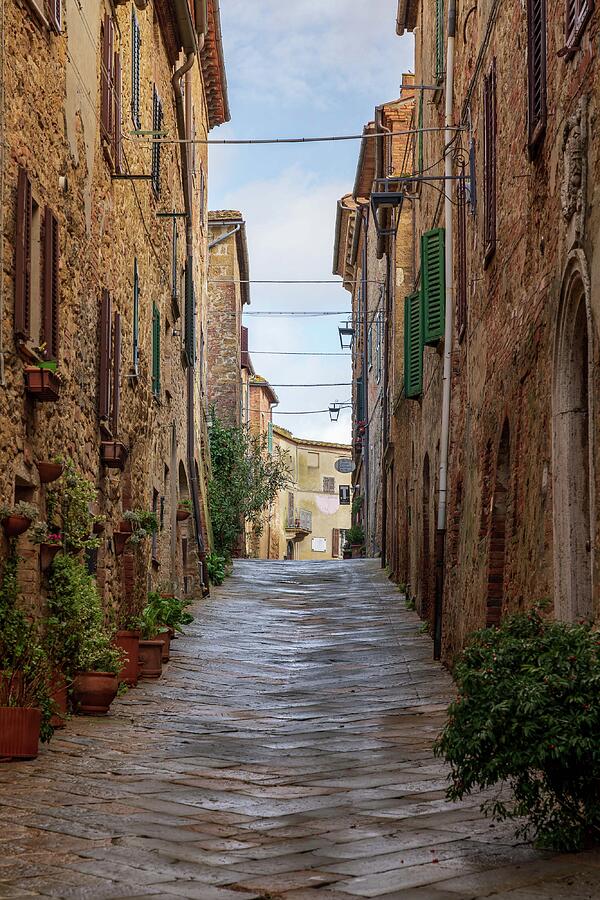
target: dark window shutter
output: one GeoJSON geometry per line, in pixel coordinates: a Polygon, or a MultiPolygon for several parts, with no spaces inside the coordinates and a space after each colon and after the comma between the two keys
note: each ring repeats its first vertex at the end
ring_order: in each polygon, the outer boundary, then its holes
{"type": "Polygon", "coordinates": [[[467,279],[467,191],[464,170],[460,175],[457,185],[457,263],[456,302],[456,325],[459,342],[465,334],[467,320],[467,292],[468,288],[467,279]]]}
{"type": "Polygon", "coordinates": [[[547,124],[547,94],[546,43],[546,0],[528,0],[528,142],[531,156],[539,146],[547,124]]]}
{"type": "Polygon", "coordinates": [[[171,294],[173,301],[178,302],[178,234],[177,219],[173,216],[172,233],[172,287],[171,294]]]}
{"type": "Polygon", "coordinates": [[[155,397],[159,397],[161,388],[160,377],[161,376],[160,369],[160,313],[156,304],[153,304],[153,320],[152,325],[153,329],[152,336],[152,390],[155,397]]]}
{"type": "Polygon", "coordinates": [[[47,0],[46,9],[48,20],[55,33],[60,34],[62,29],[62,5],[61,7],[62,0],[47,0]]]}
{"type": "Polygon", "coordinates": [[[114,27],[110,15],[105,15],[102,28],[101,80],[101,130],[103,139],[111,144],[113,140],[113,87],[112,82],[114,58],[114,27]]]}
{"type": "Polygon", "coordinates": [[[405,297],[404,336],[404,393],[407,398],[417,398],[422,394],[423,384],[423,357],[421,296],[419,292],[415,292],[405,297]]]}
{"type": "Polygon", "coordinates": [[[100,421],[108,422],[110,415],[111,398],[110,393],[112,328],[112,306],[110,294],[105,288],[102,293],[100,317],[100,355],[98,404],[100,421]]]}
{"type": "Polygon", "coordinates": [[[46,354],[49,359],[56,360],[58,356],[59,328],[59,232],[58,223],[50,208],[46,206],[44,221],[44,243],[43,306],[43,339],[46,346],[46,354]]]}
{"type": "Polygon", "coordinates": [[[138,263],[137,256],[134,260],[133,291],[133,314],[132,355],[132,366],[134,374],[138,374],[139,358],[139,278],[138,263]]]}
{"type": "Polygon", "coordinates": [[[417,171],[420,176],[423,172],[424,162],[423,122],[424,122],[424,106],[423,91],[419,91],[418,112],[418,117],[417,152],[417,171]]]}
{"type": "Polygon", "coordinates": [[[568,50],[575,50],[579,45],[580,40],[594,8],[594,0],[566,0],[566,17],[565,28],[566,46],[568,50]]]}
{"type": "Polygon", "coordinates": [[[364,380],[362,375],[356,379],[356,415],[358,423],[364,421],[364,380]]]}
{"type": "Polygon", "coordinates": [[[497,166],[496,145],[496,62],[494,58],[491,69],[484,79],[484,189],[485,193],[484,204],[484,242],[485,248],[484,263],[488,263],[494,255],[496,246],[496,170],[497,166]]]}
{"type": "Polygon", "coordinates": [[[294,525],[295,517],[294,496],[294,492],[288,492],[288,524],[292,526],[294,525]]]}
{"type": "Polygon", "coordinates": [[[421,238],[421,273],[423,308],[423,344],[434,345],[444,336],[445,320],[445,233],[444,229],[438,228],[424,233],[421,238]]]}
{"type": "Polygon", "coordinates": [[[16,220],[15,296],[14,329],[16,336],[21,339],[28,339],[30,334],[31,291],[31,243],[32,203],[31,184],[25,169],[20,167],[18,177],[16,220]]]}
{"type": "Polygon", "coordinates": [[[436,36],[435,59],[435,74],[436,82],[440,82],[443,78],[444,74],[444,0],[436,0],[436,36]]]}
{"type": "Polygon", "coordinates": [[[340,533],[339,529],[334,528],[332,531],[332,557],[339,557],[340,553],[340,533]]]}
{"type": "MultiPolygon", "coordinates": [[[[160,194],[160,173],[161,151],[161,145],[156,139],[152,145],[152,161],[151,170],[153,190],[157,196],[160,194]]],[[[156,86],[153,86],[153,93],[152,129],[155,134],[161,131],[163,118],[162,109],[162,104],[157,91],[156,86]]]]}
{"type": "Polygon", "coordinates": [[[195,306],[194,289],[192,271],[192,259],[188,257],[186,261],[185,276],[185,351],[188,363],[191,366],[195,365],[196,360],[195,353],[195,306]]]}
{"type": "Polygon", "coordinates": [[[140,66],[141,44],[141,35],[135,7],[132,6],[132,21],[131,30],[132,52],[131,75],[131,109],[133,124],[136,129],[141,129],[140,110],[140,66]]]}
{"type": "Polygon", "coordinates": [[[113,82],[114,104],[113,139],[113,160],[115,172],[120,174],[123,170],[122,129],[122,81],[120,53],[114,53],[114,77],[113,82]]]}
{"type": "Polygon", "coordinates": [[[122,337],[121,326],[121,316],[117,313],[114,319],[113,358],[113,385],[112,408],[112,425],[113,435],[117,436],[120,411],[121,375],[121,341],[122,337]]]}

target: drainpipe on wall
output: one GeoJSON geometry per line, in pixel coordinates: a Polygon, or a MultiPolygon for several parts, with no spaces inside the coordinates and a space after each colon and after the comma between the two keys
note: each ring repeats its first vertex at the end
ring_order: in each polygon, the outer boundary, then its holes
{"type": "Polygon", "coordinates": [[[363,207],[361,220],[364,231],[362,258],[361,286],[363,313],[363,410],[365,425],[363,448],[363,461],[364,481],[365,539],[369,550],[369,525],[370,517],[369,513],[370,497],[369,456],[369,403],[368,380],[368,354],[367,350],[368,332],[368,299],[367,295],[368,279],[367,274],[368,256],[367,251],[368,229],[368,210],[363,207]]]}
{"type": "Polygon", "coordinates": [[[445,280],[446,284],[442,403],[442,413],[440,449],[437,526],[436,537],[436,570],[434,616],[434,659],[440,660],[442,647],[442,625],[447,515],[447,498],[450,414],[454,292],[453,279],[453,230],[454,220],[452,194],[452,184],[453,162],[452,157],[453,119],[454,59],[456,23],[456,0],[450,0],[448,14],[447,62],[446,61],[444,154],[445,166],[445,280]]]}
{"type": "MultiPolygon", "coordinates": [[[[381,567],[385,568],[387,564],[387,537],[388,533],[387,520],[389,511],[388,496],[389,481],[388,477],[387,452],[389,446],[390,428],[389,403],[389,360],[391,333],[391,323],[393,307],[394,287],[393,277],[395,269],[395,236],[390,236],[388,240],[388,249],[386,255],[386,287],[384,313],[383,344],[384,348],[383,395],[383,442],[382,477],[382,532],[381,567]]],[[[392,212],[392,221],[395,221],[395,214],[392,212]]]]}

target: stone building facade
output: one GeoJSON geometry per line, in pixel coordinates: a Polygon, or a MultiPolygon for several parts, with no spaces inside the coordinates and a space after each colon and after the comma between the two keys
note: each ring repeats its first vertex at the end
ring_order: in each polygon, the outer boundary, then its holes
{"type": "Polygon", "coordinates": [[[374,120],[365,126],[353,192],[338,202],[333,268],[352,295],[353,439],[355,469],[353,475],[355,521],[364,527],[367,554],[381,557],[385,565],[391,549],[395,552],[397,479],[395,473],[395,454],[403,452],[402,436],[395,434],[394,405],[401,387],[403,331],[403,290],[412,280],[412,223],[409,210],[401,214],[391,207],[376,209],[371,198],[381,189],[380,181],[393,179],[410,171],[411,139],[405,132],[410,130],[414,104],[411,75],[404,75],[401,98],[376,108],[374,120]],[[399,137],[387,137],[394,132],[403,132],[399,137]]]}
{"type": "MultiPolygon", "coordinates": [[[[567,621],[598,617],[600,606],[598,535],[598,446],[600,423],[597,405],[600,371],[598,284],[600,263],[596,245],[600,220],[597,192],[600,151],[597,138],[600,71],[595,50],[599,35],[599,13],[592,3],[501,3],[491,0],[472,8],[458,3],[452,101],[452,181],[444,185],[453,200],[452,223],[445,221],[443,190],[444,132],[426,130],[443,127],[449,0],[436,4],[399,0],[398,32],[414,31],[416,84],[422,85],[414,121],[424,128],[415,145],[415,173],[441,177],[436,183],[414,183],[416,227],[417,288],[422,288],[424,271],[430,264],[423,236],[437,230],[447,241],[450,224],[453,232],[451,382],[448,512],[438,558],[443,574],[438,609],[442,654],[450,660],[473,629],[496,622],[508,611],[522,609],[543,598],[552,598],[556,616],[567,621]]],[[[432,595],[436,506],[439,486],[443,340],[422,349],[422,389],[401,403],[412,406],[405,435],[413,460],[407,474],[412,513],[406,541],[410,560],[403,570],[422,615],[433,622],[432,595]]]]}
{"type": "Polygon", "coordinates": [[[250,304],[249,268],[245,223],[240,213],[236,211],[210,211],[208,219],[209,232],[208,331],[207,335],[208,391],[208,402],[223,423],[229,425],[240,425],[242,421],[242,317],[244,306],[250,304]]]}
{"type": "MultiPolygon", "coordinates": [[[[207,221],[206,198],[207,160],[205,145],[178,143],[181,137],[205,139],[209,129],[229,119],[217,0],[198,1],[190,6],[180,0],[111,4],[99,0],[81,6],[70,0],[45,8],[39,2],[10,0],[5,6],[2,130],[3,168],[0,329],[0,495],[2,502],[31,501],[44,520],[47,489],[41,485],[35,463],[59,455],[72,458],[77,469],[98,487],[97,513],[107,517],[96,560],[91,560],[107,609],[140,606],[148,587],[167,587],[192,596],[208,585],[201,559],[211,540],[207,508],[206,337],[207,221]],[[117,556],[113,534],[127,509],[153,509],[161,525],[156,540],[117,556]],[[177,504],[184,499],[192,500],[193,515],[184,524],[176,521],[177,504]],[[47,395],[35,394],[34,383],[43,377],[47,395]],[[57,369],[41,376],[40,363],[57,369]]],[[[44,585],[36,549],[24,534],[19,540],[21,588],[33,608],[43,605],[44,585]]],[[[0,556],[7,550],[2,536],[0,556]]]]}
{"type": "Polygon", "coordinates": [[[289,457],[290,485],[280,493],[274,516],[270,523],[272,534],[276,536],[277,555],[272,558],[303,560],[341,559],[345,540],[345,535],[351,524],[351,475],[339,471],[335,464],[342,459],[351,462],[351,446],[303,439],[278,426],[274,426],[274,443],[289,457]]]}

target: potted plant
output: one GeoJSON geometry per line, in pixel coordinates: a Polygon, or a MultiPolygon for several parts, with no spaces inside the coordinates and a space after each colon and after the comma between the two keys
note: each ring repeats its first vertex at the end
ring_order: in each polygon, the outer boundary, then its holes
{"type": "Polygon", "coordinates": [[[62,457],[56,455],[51,461],[36,461],[36,464],[38,471],[41,484],[46,484],[54,482],[62,475],[64,468],[62,457]]]}
{"type": "Polygon", "coordinates": [[[113,441],[102,441],[100,449],[101,462],[105,467],[123,470],[128,454],[127,449],[123,443],[114,439],[113,441]]]}
{"type": "Polygon", "coordinates": [[[28,530],[32,523],[37,518],[38,510],[34,505],[24,501],[20,501],[12,507],[6,505],[0,506],[0,520],[4,529],[6,536],[10,538],[16,537],[28,530]]]}
{"type": "Polygon", "coordinates": [[[17,576],[18,558],[13,540],[0,580],[0,758],[28,759],[37,756],[39,739],[47,741],[52,737],[53,729],[50,722],[53,710],[48,690],[48,659],[42,647],[36,627],[28,621],[23,611],[18,608],[18,591],[17,576]]]}
{"type": "Polygon", "coordinates": [[[352,558],[359,558],[362,554],[365,538],[364,530],[361,525],[355,524],[347,531],[345,549],[350,547],[352,558]]]}
{"type": "Polygon", "coordinates": [[[128,616],[122,619],[121,625],[116,632],[113,641],[114,645],[122,651],[123,663],[117,679],[131,687],[136,686],[139,676],[139,653],[140,631],[140,616],[128,616]]]}
{"type": "Polygon", "coordinates": [[[92,531],[93,535],[99,535],[103,533],[105,529],[106,516],[102,515],[93,515],[92,531]]]}
{"type": "Polygon", "coordinates": [[[54,368],[49,367],[47,363],[41,362],[36,365],[25,366],[24,372],[26,393],[39,402],[55,402],[59,399],[62,380],[61,376],[56,370],[56,363],[53,363],[54,368]]]}
{"type": "Polygon", "coordinates": [[[206,557],[206,564],[208,571],[208,575],[211,583],[216,586],[220,586],[224,582],[226,575],[226,558],[215,552],[209,552],[206,557]]]}
{"type": "Polygon", "coordinates": [[[124,523],[122,522],[120,527],[123,532],[130,531],[130,539],[133,544],[138,544],[148,537],[158,532],[159,525],[157,515],[151,511],[140,509],[126,511],[123,516],[124,523]]]}
{"type": "Polygon", "coordinates": [[[62,548],[62,536],[60,532],[50,530],[47,524],[43,522],[37,522],[30,528],[30,538],[33,543],[39,545],[40,549],[40,567],[42,571],[46,571],[51,565],[56,555],[62,548]]]}
{"type": "MultiPolygon", "coordinates": [[[[61,531],[64,553],[73,554],[99,547],[99,541],[92,533],[94,517],[89,508],[96,502],[97,490],[94,484],[77,470],[71,459],[65,459],[63,475],[57,487],[48,490],[46,497],[46,510],[49,522],[62,521],[61,531]]],[[[52,525],[50,530],[57,531],[52,525]]]]}
{"type": "Polygon", "coordinates": [[[95,580],[87,572],[84,564],[78,557],[65,554],[56,558],[50,576],[47,602],[49,613],[47,630],[52,659],[56,667],[61,669],[73,684],[73,698],[76,711],[89,715],[105,715],[116,694],[118,687],[117,674],[122,670],[123,658],[121,651],[112,645],[111,636],[105,625],[102,606],[95,580]]]}
{"type": "Polygon", "coordinates": [[[164,652],[164,641],[161,634],[167,633],[167,627],[158,622],[159,610],[158,604],[151,601],[154,595],[150,594],[149,601],[142,611],[140,618],[140,630],[139,653],[140,677],[147,678],[158,678],[162,673],[162,664],[164,652]]]}
{"type": "Polygon", "coordinates": [[[188,519],[191,515],[193,509],[191,500],[187,498],[179,501],[177,509],[176,516],[177,521],[184,521],[188,519]]]}

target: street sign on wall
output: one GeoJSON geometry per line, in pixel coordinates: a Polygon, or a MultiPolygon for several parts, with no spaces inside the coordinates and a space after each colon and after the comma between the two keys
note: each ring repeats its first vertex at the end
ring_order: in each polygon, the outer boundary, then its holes
{"type": "Polygon", "coordinates": [[[345,474],[351,473],[355,467],[353,460],[349,458],[340,458],[335,462],[334,467],[338,472],[345,474]]]}

